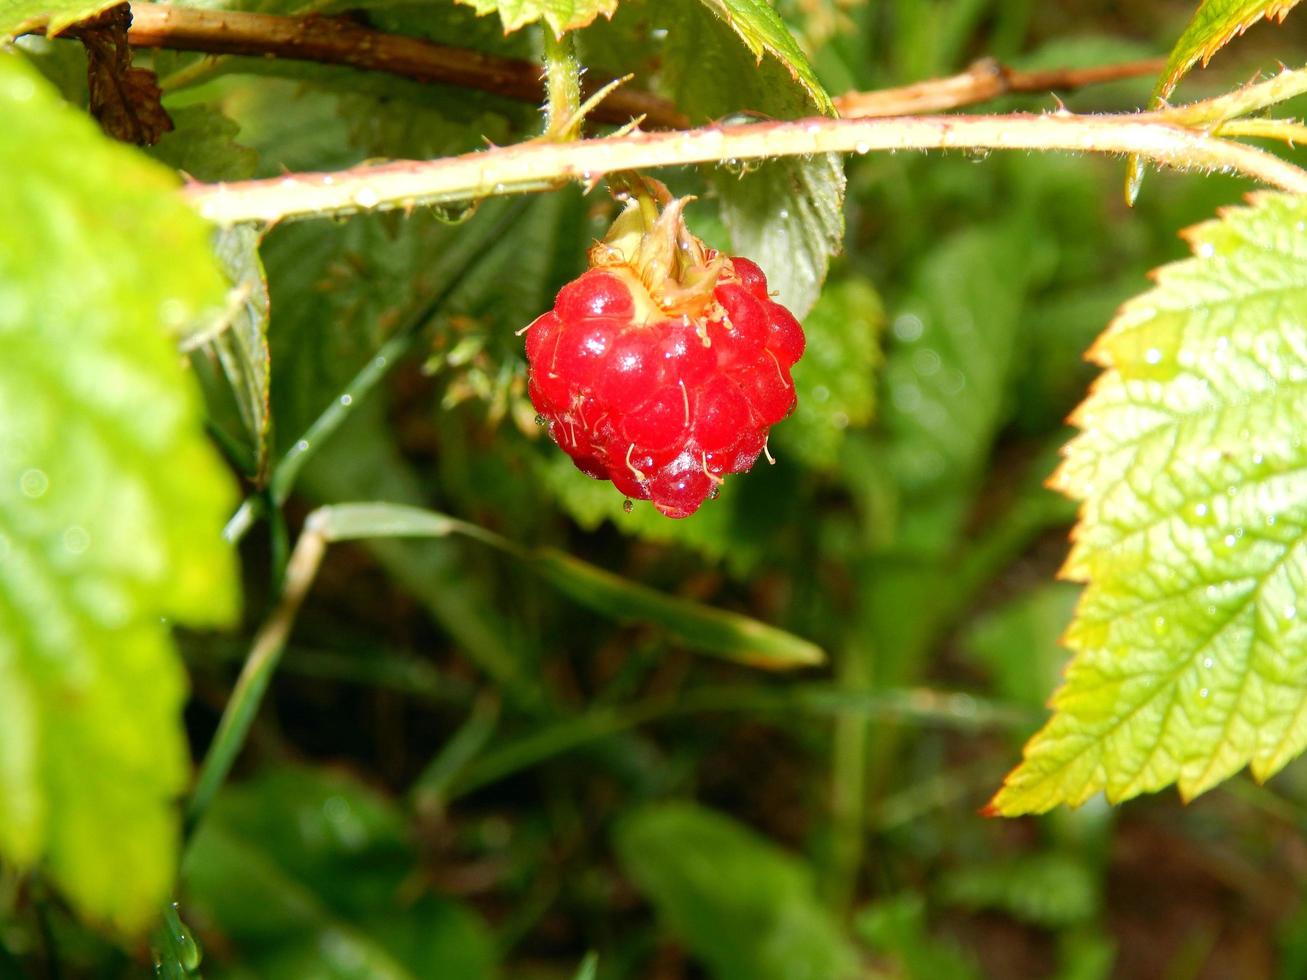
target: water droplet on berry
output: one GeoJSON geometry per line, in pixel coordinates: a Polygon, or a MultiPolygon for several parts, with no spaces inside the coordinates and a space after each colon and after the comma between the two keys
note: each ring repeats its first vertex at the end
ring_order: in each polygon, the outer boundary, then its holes
{"type": "Polygon", "coordinates": [[[543,428],[548,427],[550,420],[545,414],[537,414],[534,419],[535,424],[543,428]]]}
{"type": "Polygon", "coordinates": [[[624,512],[628,514],[632,513],[634,509],[634,501],[629,497],[624,499],[622,507],[624,512]]]}
{"type": "Polygon", "coordinates": [[[720,496],[721,490],[721,484],[715,484],[709,492],[709,499],[716,499],[720,496]]]}

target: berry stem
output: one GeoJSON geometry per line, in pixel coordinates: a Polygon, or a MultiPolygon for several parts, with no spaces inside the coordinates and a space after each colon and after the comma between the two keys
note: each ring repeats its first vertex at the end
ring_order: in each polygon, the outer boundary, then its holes
{"type": "Polygon", "coordinates": [[[546,26],[542,26],[546,97],[546,126],[544,135],[548,139],[564,142],[576,139],[582,122],[581,105],[580,67],[573,35],[569,32],[558,37],[546,26]]]}

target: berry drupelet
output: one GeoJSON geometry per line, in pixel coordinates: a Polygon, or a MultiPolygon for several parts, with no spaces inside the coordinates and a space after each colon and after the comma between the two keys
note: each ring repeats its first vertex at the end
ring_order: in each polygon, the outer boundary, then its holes
{"type": "Polygon", "coordinates": [[[647,193],[632,197],[605,240],[590,250],[590,269],[560,290],[554,306],[526,329],[526,353],[530,368],[529,394],[555,442],[592,478],[610,480],[628,498],[647,499],[667,517],[684,518],[695,512],[727,474],[748,471],[765,449],[769,428],[792,412],[797,400],[790,370],[803,353],[805,340],[801,326],[787,310],[769,297],[765,275],[752,260],[716,254],[688,231],[683,220],[684,199],[667,202],[660,214],[647,193]]]}

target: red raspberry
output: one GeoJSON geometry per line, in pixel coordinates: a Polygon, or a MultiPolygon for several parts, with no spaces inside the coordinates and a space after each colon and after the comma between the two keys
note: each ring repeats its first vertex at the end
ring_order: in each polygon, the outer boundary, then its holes
{"type": "Polygon", "coordinates": [[[529,395],[555,441],[585,474],[610,481],[629,498],[648,499],[665,515],[679,519],[694,513],[728,473],[748,471],[765,448],[767,429],[793,411],[796,394],[789,370],[804,352],[804,333],[794,316],[769,298],[765,274],[749,259],[718,255],[689,233],[681,215],[686,200],[668,201],[665,189],[651,181],[645,183],[667,202],[660,215],[646,192],[632,198],[605,241],[590,251],[591,268],[560,291],[554,307],[526,328],[526,351],[530,369],[529,395]]]}

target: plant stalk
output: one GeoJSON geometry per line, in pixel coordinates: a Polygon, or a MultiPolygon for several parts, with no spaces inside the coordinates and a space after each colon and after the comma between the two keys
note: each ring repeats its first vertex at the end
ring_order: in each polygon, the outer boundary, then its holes
{"type": "Polygon", "coordinates": [[[732,126],[718,124],[683,132],[643,133],[565,143],[536,141],[430,161],[401,161],[331,173],[301,173],[263,180],[189,185],[182,192],[203,216],[221,225],[397,209],[553,189],[573,179],[592,186],[608,172],[795,155],[912,150],[1046,150],[1137,155],[1167,168],[1236,171],[1269,186],[1307,194],[1307,171],[1262,150],[1174,124],[1162,113],[1135,115],[1053,114],[837,119],[822,118],[732,126]]]}

